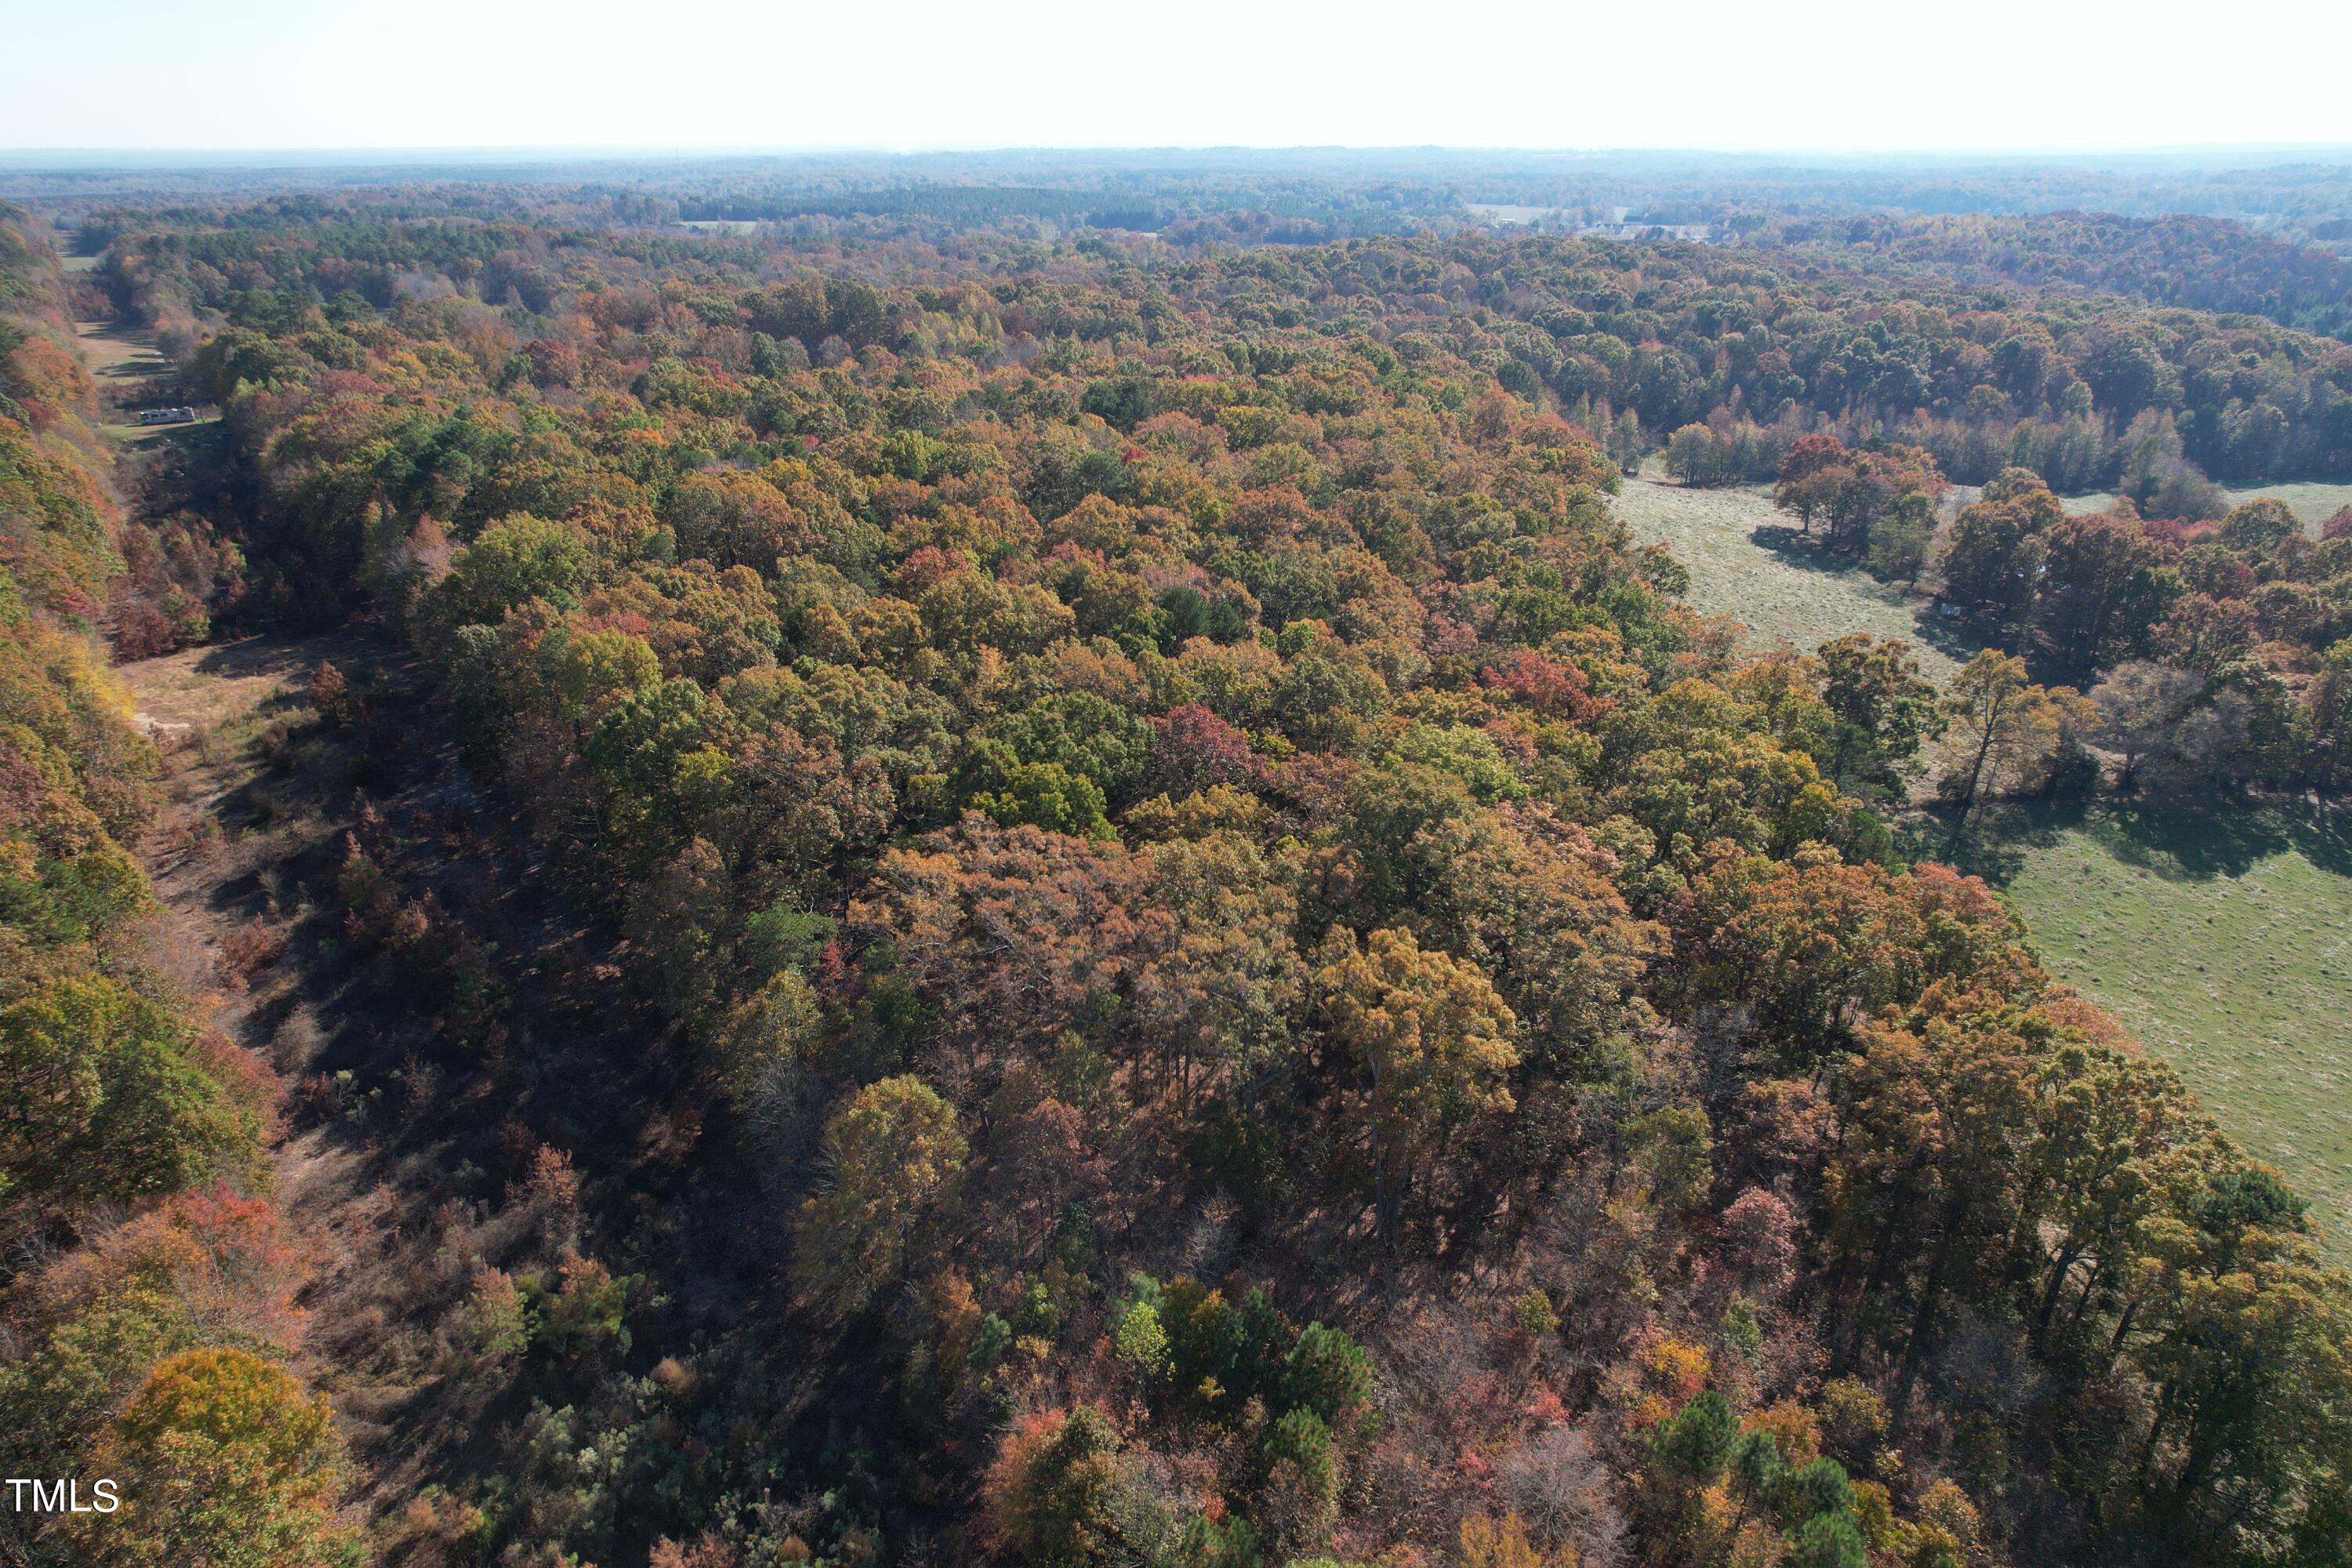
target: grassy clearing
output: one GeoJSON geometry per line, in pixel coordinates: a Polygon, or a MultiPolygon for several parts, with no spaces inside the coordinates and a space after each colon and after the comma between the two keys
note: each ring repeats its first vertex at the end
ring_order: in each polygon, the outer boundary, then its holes
{"type": "Polygon", "coordinates": [[[120,442],[141,447],[167,444],[175,435],[213,424],[217,416],[207,415],[185,425],[140,426],[127,415],[129,406],[143,406],[154,401],[160,384],[173,372],[173,363],[156,348],[152,331],[127,323],[81,320],[76,323],[77,344],[88,369],[98,383],[109,416],[100,428],[120,442]]]}
{"type": "MultiPolygon", "coordinates": [[[[2126,805],[2005,809],[1992,814],[1962,864],[2000,887],[2030,924],[2036,948],[2053,973],[2117,1015],[2151,1051],[2172,1061],[2232,1137],[2285,1171],[2334,1236],[2352,1236],[2352,821],[2304,808],[2249,805],[2219,810],[2126,805]]],[[[1944,682],[1973,647],[1934,620],[1927,603],[1853,570],[1827,570],[1808,554],[1759,544],[1752,531],[1781,521],[1762,488],[1699,491],[1630,479],[1616,507],[1641,542],[1664,542],[1692,572],[1692,601],[1706,613],[1737,616],[1759,643],[1784,640],[1804,649],[1852,630],[1912,640],[1931,679],[1944,682]]],[[[2352,499],[2352,486],[2284,485],[2228,492],[2233,505],[2258,494],[2277,495],[2313,524],[2352,499]]],[[[2096,510],[2104,497],[2070,500],[2073,510],[2096,510]]],[[[1918,849],[1941,854],[1939,828],[1918,849]]]]}
{"type": "Polygon", "coordinates": [[[222,825],[203,822],[251,771],[255,743],[275,721],[303,718],[309,710],[299,694],[314,667],[324,658],[356,671],[382,658],[382,647],[352,634],[333,634],[298,639],[263,637],[196,647],[116,667],[115,673],[134,704],[133,723],[173,759],[173,800],[159,830],[164,838],[204,837],[222,825]]]}
{"type": "Polygon", "coordinates": [[[156,348],[152,331],[125,323],[85,320],[76,323],[79,346],[87,367],[103,384],[133,382],[163,375],[171,370],[171,362],[156,348]]]}
{"type": "MultiPolygon", "coordinates": [[[[2261,497],[2273,497],[2282,501],[2313,531],[2341,509],[2352,505],[2352,484],[2312,481],[2300,481],[2248,486],[2221,487],[2228,505],[2232,509],[2261,497]]],[[[2105,510],[2116,499],[2109,491],[2062,498],[2067,512],[2078,514],[2105,510]]]]}
{"type": "Polygon", "coordinates": [[[261,710],[270,700],[297,689],[321,658],[352,658],[365,646],[350,637],[279,638],[257,637],[237,642],[192,647],[159,657],[117,666],[116,674],[135,698],[141,727],[186,727],[217,733],[242,726],[259,727],[261,710]]]}
{"type": "Polygon", "coordinates": [[[1757,542],[1753,531],[1760,525],[1786,525],[1763,486],[1699,490],[1636,478],[1628,480],[1614,507],[1640,543],[1664,542],[1692,573],[1691,603],[1708,614],[1735,616],[1750,628],[1751,640],[1766,646],[1781,640],[1808,652],[1828,639],[1854,631],[1910,641],[1927,677],[1942,684],[1974,650],[1975,645],[1952,628],[1937,623],[1927,599],[1878,581],[1858,567],[1832,568],[1802,549],[1780,550],[1757,542]]]}
{"type": "Polygon", "coordinates": [[[2305,805],[2247,805],[2215,809],[2127,805],[2017,809],[1994,814],[1990,833],[1960,862],[1999,886],[2029,923],[2036,949],[2051,971],[2117,1015],[2151,1051],[2173,1061],[2221,1124],[2252,1152],[2286,1172],[2338,1244],[2352,1232],[2352,817],[2305,805]]]}

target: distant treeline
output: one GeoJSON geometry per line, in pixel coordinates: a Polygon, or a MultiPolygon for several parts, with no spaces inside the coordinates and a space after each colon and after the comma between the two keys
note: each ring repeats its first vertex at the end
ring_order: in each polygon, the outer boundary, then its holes
{"type": "MultiPolygon", "coordinates": [[[[1954,283],[1940,266],[1815,243],[1770,250],[1471,234],[1446,240],[1384,238],[1312,247],[1134,252],[1170,309],[1227,308],[1263,328],[1315,321],[1327,332],[1369,331],[1409,354],[1420,342],[1444,342],[1525,398],[1549,397],[1626,460],[1693,423],[1780,427],[1741,474],[1768,479],[1794,435],[1832,427],[1850,440],[1878,435],[1926,447],[1950,479],[1971,484],[2024,467],[2061,491],[2131,485],[2153,515],[2210,515],[2215,501],[2202,481],[2249,482],[2352,474],[2352,348],[2254,316],[2156,308],[2129,298],[2003,282],[1954,283]]],[[[112,229],[105,278],[133,312],[166,330],[189,333],[204,322],[281,333],[314,305],[342,320],[446,291],[539,315],[568,286],[631,286],[654,273],[741,286],[788,276],[823,247],[786,254],[747,239],[455,220],[112,229]]],[[[845,241],[840,251],[877,274],[942,267],[931,247],[845,241]]],[[[1036,331],[1087,339],[1167,331],[1147,318],[1034,321],[1036,331]]],[[[1010,236],[979,234],[958,242],[998,269],[1037,266],[1044,253],[1010,236]]],[[[2116,260],[2111,269],[2147,273],[2167,242],[2136,228],[2150,265],[2116,260]]],[[[1943,243],[1958,248],[1966,227],[1952,224],[1943,243]]]]}
{"type": "Polygon", "coordinates": [[[860,191],[836,196],[795,199],[785,195],[724,200],[691,198],[680,201],[680,221],[781,219],[808,215],[929,216],[969,223],[991,223],[1013,216],[1045,217],[1077,226],[1149,230],[1159,226],[1159,211],[1151,205],[1106,205],[1098,195],[1087,191],[1031,187],[917,185],[860,191]]]}
{"type": "Polygon", "coordinates": [[[2145,221],[2181,215],[2248,226],[2287,245],[2352,250],[2352,180],[2342,162],[2249,163],[2192,157],[1809,160],[1687,153],[1582,154],[1422,149],[1175,150],[611,158],[556,155],[504,163],[455,162],[372,166],[289,158],[287,167],[18,168],[0,172],[0,191],[77,220],[105,208],[188,209],[267,199],[297,205],[324,199],[384,216],[554,217],[601,226],[727,217],[825,220],[878,238],[947,226],[1032,222],[1159,228],[1196,221],[1209,237],[1258,239],[1250,215],[1312,226],[1286,237],[1297,243],[1477,224],[1469,204],[1521,205],[1560,213],[1576,225],[1627,216],[1655,224],[1708,224],[1742,235],[1780,223],[2105,213],[2145,221]]]}
{"type": "Polygon", "coordinates": [[[2133,461],[2184,462],[2217,479],[2252,480],[2352,472],[2352,349],[2258,320],[2151,310],[2127,300],[2009,287],[1959,288],[1922,268],[1885,277],[1796,254],[1545,238],[1464,237],[1450,243],[1378,242],[1254,254],[1199,264],[1234,288],[1255,277],[1314,299],[1326,320],[1377,328],[1402,347],[1423,332],[1442,338],[1525,397],[1548,388],[1575,420],[1596,431],[1629,409],[1651,439],[1723,411],[1766,426],[1790,416],[1877,432],[1929,448],[1948,477],[1980,484],[2010,466],[2032,468],[2062,490],[2116,482],[2133,461]]]}
{"type": "Polygon", "coordinates": [[[1906,219],[1859,217],[1776,225],[1772,241],[1826,247],[1843,256],[1856,246],[1873,247],[1889,258],[1963,268],[1963,280],[1974,273],[2026,284],[2066,283],[2201,310],[2251,314],[2338,339],[2352,335],[2352,263],[2328,251],[2294,243],[2221,219],[2181,216],[2134,219],[2099,213],[2063,212],[2027,217],[1976,215],[1906,219]]]}

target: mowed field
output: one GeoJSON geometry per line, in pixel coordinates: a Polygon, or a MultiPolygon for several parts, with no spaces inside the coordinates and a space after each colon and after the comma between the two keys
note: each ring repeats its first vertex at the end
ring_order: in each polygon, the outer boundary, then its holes
{"type": "MultiPolygon", "coordinates": [[[[2338,510],[2352,506],[2352,484],[2309,481],[2298,481],[2263,485],[2222,487],[2222,493],[2231,509],[2263,496],[2283,500],[2313,532],[2338,510]]],[[[2070,513],[2102,511],[2113,504],[2113,493],[2094,493],[2061,498],[2070,513]]]]}
{"type": "Polygon", "coordinates": [[[2352,815],[2305,805],[2242,805],[2217,810],[2123,805],[1997,812],[1997,835],[1960,861],[1999,886],[2029,924],[2036,950],[2053,973],[2117,1015],[2151,1052],[2171,1060],[2224,1129],[2257,1156],[2278,1165],[2311,1203],[2340,1257],[2352,1240],[2352,815]]]}
{"type": "Polygon", "coordinates": [[[145,380],[166,374],[172,365],[156,347],[152,331],[124,323],[84,321],[77,322],[77,335],[85,364],[102,385],[145,380]]]}
{"type": "Polygon", "coordinates": [[[109,416],[102,428],[118,440],[141,445],[152,445],[170,440],[174,434],[214,422],[207,415],[188,425],[141,426],[130,416],[130,410],[156,402],[163,380],[173,372],[173,363],[157,349],[152,331],[127,323],[81,320],[76,323],[77,342],[85,364],[98,384],[109,416]]]}
{"type": "Polygon", "coordinates": [[[1759,542],[1753,533],[1759,525],[1786,526],[1788,519],[1773,508],[1766,486],[1697,490],[1643,479],[1631,479],[1612,506],[1640,543],[1663,542],[1692,573],[1690,601],[1706,614],[1735,616],[1750,628],[1751,641],[1766,646],[1783,641],[1805,652],[1837,636],[1857,631],[1911,642],[1928,678],[1942,684],[1974,650],[1974,643],[1937,621],[1928,599],[1878,581],[1859,567],[1833,567],[1801,547],[1781,551],[1759,542]]]}
{"type": "MultiPolygon", "coordinates": [[[[1929,678],[1942,682],[1980,646],[1970,636],[1937,620],[1927,598],[1880,582],[1858,566],[1836,567],[1802,547],[1778,548],[1756,540],[1758,527],[1787,527],[1790,519],[1774,510],[1765,485],[1696,490],[1649,479],[1629,479],[1613,507],[1641,543],[1664,542],[1692,573],[1691,602],[1707,614],[1733,615],[1748,626],[1753,641],[1766,646],[1781,640],[1808,652],[1831,637],[1855,630],[1912,642],[1929,678]]],[[[2311,530],[2352,502],[2352,484],[2297,482],[2223,489],[2231,507],[2263,495],[2284,501],[2311,530]]],[[[2113,504],[2113,495],[2092,494],[2064,498],[2070,512],[2095,511],[2113,504]]],[[[1961,490],[1948,505],[1963,504],[1974,492],[1961,490]]]]}

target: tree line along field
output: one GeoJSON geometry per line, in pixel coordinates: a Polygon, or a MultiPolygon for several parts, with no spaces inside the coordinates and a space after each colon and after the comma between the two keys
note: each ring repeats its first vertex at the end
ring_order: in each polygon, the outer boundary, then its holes
{"type": "Polygon", "coordinates": [[[1785,527],[1788,519],[1774,508],[1769,485],[1698,489],[1637,477],[1627,480],[1614,508],[1639,543],[1663,543],[1690,572],[1689,603],[1706,614],[1734,616],[1748,626],[1751,643],[1782,643],[1805,651],[1848,631],[1913,642],[1924,673],[1941,685],[1974,650],[1963,635],[1939,626],[1927,599],[1876,579],[1859,564],[1840,565],[1811,553],[1784,553],[1758,542],[1756,529],[1785,527]]]}
{"type": "Polygon", "coordinates": [[[2296,804],[2205,807],[2168,805],[2011,808],[1997,814],[1990,841],[1961,858],[1964,868],[1991,879],[2024,918],[2051,971],[2117,1014],[2148,1049],[2174,1061],[2228,1130],[2260,1156],[2281,1166],[2311,1198],[2340,1250],[2352,1218],[2352,835],[2340,813],[2296,804]]]}
{"type": "MultiPolygon", "coordinates": [[[[1913,641],[1924,671],[1940,684],[1981,644],[1966,631],[1940,624],[1927,595],[1880,581],[1857,563],[1841,563],[1814,552],[1779,551],[1758,540],[1755,531],[1786,528],[1789,517],[1775,508],[1769,484],[1696,489],[1647,476],[1628,479],[1613,507],[1640,543],[1663,543],[1691,571],[1690,603],[1706,614],[1733,616],[1748,626],[1751,641],[1810,649],[1829,637],[1854,631],[1913,641]]],[[[2352,502],[2352,484],[2304,481],[2221,488],[2231,508],[2266,495],[2284,501],[2309,530],[2352,502]]],[[[2113,504],[2113,494],[2093,493],[2062,498],[2069,513],[2096,512],[2113,504]]],[[[1964,487],[1945,503],[1947,511],[1957,510],[1974,491],[1964,487]]]]}
{"type": "MultiPolygon", "coordinates": [[[[2352,856],[2334,816],[2226,800],[2189,806],[2005,807],[1987,815],[1961,865],[1996,885],[2027,921],[2052,971],[2124,1018],[2147,1047],[2175,1062],[2234,1135],[2296,1177],[2340,1240],[2352,1215],[2352,856]]],[[[1767,486],[1696,489],[1637,477],[1615,503],[1639,543],[1664,542],[1690,570],[1692,604],[1746,623],[1752,641],[1807,648],[1852,631],[1913,640],[1923,669],[1941,686],[1979,645],[1977,637],[1938,620],[1930,599],[1806,550],[1776,550],[1756,537],[1787,525],[1767,486]]],[[[2222,489],[2231,508],[2266,495],[2284,501],[2310,530],[2352,501],[2352,485],[2290,482],[2222,489]]],[[[2115,498],[2100,494],[2064,497],[2069,512],[2102,511],[2115,498]]]]}
{"type": "MultiPolygon", "coordinates": [[[[2265,484],[2221,486],[2221,492],[2230,509],[2265,496],[2284,502],[2309,530],[2315,531],[2325,520],[2352,503],[2352,484],[2306,480],[2293,480],[2265,484]]],[[[2096,492],[2064,497],[2069,512],[2092,512],[2105,510],[2114,502],[2113,493],[2096,492]]]]}

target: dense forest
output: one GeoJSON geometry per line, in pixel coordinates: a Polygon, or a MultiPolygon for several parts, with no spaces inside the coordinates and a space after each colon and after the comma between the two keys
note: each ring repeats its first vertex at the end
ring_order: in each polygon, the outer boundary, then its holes
{"type": "Polygon", "coordinates": [[[72,209],[99,266],[72,281],[21,211],[0,226],[0,1398],[8,1474],[120,1477],[121,1513],[0,1520],[0,1553],[31,1564],[1128,1564],[1155,1568],[1988,1568],[2063,1563],[2242,1568],[2352,1563],[2352,1282],[2280,1173],[2246,1155],[2115,1017],[2053,979],[2003,900],[1895,831],[1908,818],[1957,845],[1987,801],[2076,791],[2352,788],[2352,515],[2309,531],[2276,500],[2229,506],[2215,482],[2352,478],[2352,369],[2340,264],[2218,224],[2015,217],[1835,224],[1726,247],[1397,226],[1295,246],[1238,219],[1156,239],[1089,195],[1050,233],[1002,195],[919,202],[921,224],[697,236],[505,188],[489,214],[400,214],[362,195],[72,209]],[[243,964],[301,962],[369,1012],[335,1051],[254,1053],[215,1034],[150,925],[138,848],[158,769],[105,665],[217,640],[331,633],[371,652],[320,663],[262,749],[338,781],[334,852],[240,940],[243,964]],[[1905,643],[1854,635],[1762,650],[1684,604],[1685,567],[1629,534],[1612,502],[1645,461],[1692,485],[1769,481],[1801,547],[1921,580],[1988,644],[1940,690],[1905,643]],[[207,423],[115,476],[68,318],[106,311],[152,329],[207,423]],[[304,1233],[274,1200],[294,1133],[358,1170],[331,1239],[304,1233]],[[2116,494],[2071,517],[2054,491],[2116,494]]]}
{"type": "Polygon", "coordinates": [[[1907,220],[1815,221],[1776,226],[1769,237],[1781,244],[1827,240],[1834,247],[1871,246],[1898,259],[1952,264],[2000,279],[2032,284],[2058,281],[2207,311],[2250,314],[2339,339],[2352,336],[2352,263],[2325,250],[2297,245],[2218,219],[2174,216],[2132,220],[2105,214],[2059,213],[2026,217],[1972,215],[1907,220]]]}
{"type": "MultiPolygon", "coordinates": [[[[2352,352],[2337,341],[2241,317],[2149,308],[2110,296],[1958,284],[1915,270],[1892,275],[1789,252],[1566,240],[1366,241],[1325,247],[1128,255],[1110,238],[1055,247],[982,235],[946,251],[899,244],[848,249],[863,280],[906,272],[940,285],[1050,267],[1092,275],[1093,299],[1061,298],[1019,322],[1041,338],[1152,332],[1152,310],[1228,311],[1242,330],[1311,325],[1328,333],[1373,331],[1408,355],[1426,342],[1468,360],[1523,399],[1549,390],[1564,414],[1611,440],[1629,413],[1628,442],[1713,418],[1778,429],[1750,478],[1769,478],[1795,436],[1822,429],[1880,434],[1927,447],[1956,481],[1982,484],[2006,467],[2032,468],[2062,491],[2128,484],[2177,486],[2195,470],[2222,481],[2352,475],[2352,352]]],[[[116,241],[110,279],[126,306],[175,331],[205,311],[247,331],[286,336],[287,312],[314,302],[334,316],[388,306],[419,289],[461,285],[483,299],[540,313],[570,272],[617,289],[648,280],[755,282],[768,262],[758,242],[645,235],[599,241],[589,231],[454,222],[271,224],[268,211],[195,233],[98,227],[91,239],[116,241]]],[[[887,330],[879,316],[866,321],[769,320],[771,339],[838,336],[852,348],[887,330]]],[[[2168,516],[2210,502],[2168,493],[2168,516]]]]}

